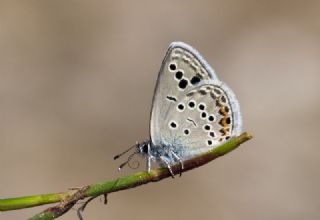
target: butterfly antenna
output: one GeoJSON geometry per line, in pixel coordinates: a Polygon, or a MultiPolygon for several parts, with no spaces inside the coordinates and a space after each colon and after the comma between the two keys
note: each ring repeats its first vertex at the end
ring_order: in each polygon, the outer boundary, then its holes
{"type": "Polygon", "coordinates": [[[136,152],[132,153],[128,158],[127,161],[126,161],[120,165],[118,169],[119,169],[119,171],[126,165],[128,164],[129,167],[132,168],[129,163],[130,163],[130,162],[132,159],[134,155],[138,154],[138,152],[136,152]]]}
{"type": "Polygon", "coordinates": [[[128,152],[133,148],[137,147],[139,145],[138,141],[137,143],[129,148],[123,152],[115,156],[114,155],[114,160],[118,159],[120,157],[128,152]]]}

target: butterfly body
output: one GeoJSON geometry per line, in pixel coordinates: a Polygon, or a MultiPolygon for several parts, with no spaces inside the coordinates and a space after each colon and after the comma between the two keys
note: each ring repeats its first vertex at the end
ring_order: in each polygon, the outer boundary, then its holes
{"type": "Polygon", "coordinates": [[[242,127],[242,122],[239,104],[232,90],[224,83],[220,81],[210,66],[194,48],[182,42],[173,42],[169,46],[161,66],[155,88],[152,105],[150,125],[150,139],[140,144],[137,144],[137,152],[147,157],[147,170],[150,171],[151,165],[151,161],[155,161],[161,166],[167,167],[171,171],[170,166],[179,162],[183,167],[183,161],[214,148],[234,136],[240,134],[242,127]]]}

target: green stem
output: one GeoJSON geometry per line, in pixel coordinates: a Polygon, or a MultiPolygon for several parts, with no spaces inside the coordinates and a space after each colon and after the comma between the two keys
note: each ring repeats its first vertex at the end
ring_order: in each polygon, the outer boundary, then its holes
{"type": "MultiPolygon", "coordinates": [[[[0,199],[0,211],[6,211],[26,208],[43,205],[45,204],[61,202],[60,204],[54,207],[47,209],[31,218],[32,219],[53,219],[58,217],[67,211],[79,200],[88,197],[92,197],[127,189],[151,182],[155,182],[171,176],[167,168],[160,168],[159,169],[151,170],[151,173],[143,172],[138,172],[128,176],[118,178],[118,179],[110,181],[106,181],[89,185],[78,190],[72,190],[62,193],[46,194],[4,199],[0,199]]],[[[252,138],[252,136],[246,132],[234,138],[215,148],[201,155],[186,161],[184,161],[184,170],[181,170],[180,164],[176,164],[172,168],[173,173],[179,173],[187,171],[203,165],[235,149],[244,142],[252,138]]]]}
{"type": "Polygon", "coordinates": [[[35,195],[29,196],[12,198],[4,199],[0,199],[0,211],[6,211],[20,209],[26,208],[43,205],[58,202],[64,199],[66,195],[66,193],[53,193],[51,194],[35,195]]]}

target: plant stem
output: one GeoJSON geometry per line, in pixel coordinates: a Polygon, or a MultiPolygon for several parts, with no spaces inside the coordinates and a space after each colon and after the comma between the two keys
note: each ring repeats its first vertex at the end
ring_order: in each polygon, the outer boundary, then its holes
{"type": "MultiPolygon", "coordinates": [[[[66,212],[79,200],[89,197],[93,197],[131,188],[151,182],[157,182],[164,178],[171,177],[170,173],[167,168],[160,168],[153,170],[149,173],[145,172],[138,172],[131,175],[119,178],[111,181],[107,181],[96,183],[74,190],[70,190],[66,192],[60,193],[46,194],[4,199],[0,199],[0,211],[6,211],[27,208],[52,203],[60,202],[60,204],[45,210],[31,218],[29,218],[35,220],[52,219],[57,218],[66,212]]],[[[184,168],[182,171],[179,163],[171,167],[174,174],[179,174],[203,165],[237,148],[239,145],[252,138],[252,136],[245,132],[239,136],[231,139],[223,144],[201,155],[195,157],[184,162],[184,168]]]]}

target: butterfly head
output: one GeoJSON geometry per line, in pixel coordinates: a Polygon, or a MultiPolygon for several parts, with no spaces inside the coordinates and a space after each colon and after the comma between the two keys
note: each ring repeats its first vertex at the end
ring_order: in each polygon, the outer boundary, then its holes
{"type": "Polygon", "coordinates": [[[125,151],[115,156],[114,155],[114,160],[118,159],[119,158],[130,151],[133,150],[133,151],[128,157],[126,161],[121,164],[120,165],[118,169],[121,170],[124,166],[128,165],[129,167],[133,169],[137,169],[139,166],[140,165],[138,161],[136,160],[135,160],[132,162],[133,157],[138,154],[142,155],[147,154],[148,154],[148,145],[150,144],[150,140],[148,140],[141,143],[137,143],[129,148],[125,151]]]}

